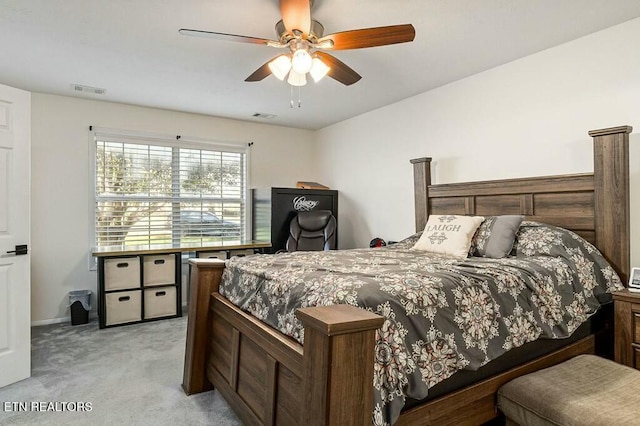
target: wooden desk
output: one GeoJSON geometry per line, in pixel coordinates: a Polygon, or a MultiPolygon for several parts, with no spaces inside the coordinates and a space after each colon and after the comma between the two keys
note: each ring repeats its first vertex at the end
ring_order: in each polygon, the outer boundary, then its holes
{"type": "Polygon", "coordinates": [[[116,246],[94,247],[91,254],[96,258],[128,255],[157,254],[193,252],[226,251],[238,250],[255,249],[259,250],[271,247],[271,243],[262,241],[251,241],[229,243],[214,243],[202,245],[190,244],[181,244],[180,246],[164,245],[147,245],[121,246],[116,246]]]}

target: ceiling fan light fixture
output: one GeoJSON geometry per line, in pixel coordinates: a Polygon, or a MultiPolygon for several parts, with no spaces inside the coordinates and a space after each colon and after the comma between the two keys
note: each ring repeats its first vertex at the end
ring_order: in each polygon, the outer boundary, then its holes
{"type": "Polygon", "coordinates": [[[262,81],[271,74],[283,82],[286,77],[289,84],[300,87],[306,84],[308,72],[316,83],[326,75],[346,86],[354,84],[362,78],[359,74],[335,57],[321,50],[345,50],[367,48],[412,42],[415,38],[415,28],[410,24],[393,25],[350,30],[324,35],[324,28],[322,24],[311,17],[311,7],[314,0],[278,0],[282,19],[276,23],[275,28],[278,39],[272,40],[256,37],[183,28],[178,30],[181,35],[195,36],[267,46],[274,48],[287,49],[286,53],[275,58],[264,64],[244,80],[248,82],[262,81]]]}
{"type": "Polygon", "coordinates": [[[312,58],[307,49],[297,49],[293,54],[291,61],[291,66],[294,71],[299,74],[305,74],[311,70],[312,66],[312,58]]]}
{"type": "Polygon", "coordinates": [[[292,69],[289,74],[287,81],[291,86],[297,86],[297,87],[306,85],[306,73],[299,73],[294,70],[296,69],[292,69]]]}
{"type": "Polygon", "coordinates": [[[290,70],[292,65],[291,60],[287,55],[280,55],[268,64],[268,66],[274,76],[280,80],[284,80],[287,74],[290,70]]]}
{"type": "Polygon", "coordinates": [[[313,79],[316,83],[320,81],[330,71],[330,67],[325,64],[320,58],[314,57],[312,61],[312,66],[309,73],[313,79]]]}

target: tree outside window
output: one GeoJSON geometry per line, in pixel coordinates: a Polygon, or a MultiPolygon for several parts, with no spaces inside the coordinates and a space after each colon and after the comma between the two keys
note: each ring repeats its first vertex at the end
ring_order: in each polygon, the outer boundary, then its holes
{"type": "Polygon", "coordinates": [[[245,195],[246,181],[244,153],[111,141],[103,141],[96,139],[96,246],[117,246],[171,244],[202,244],[229,241],[240,241],[245,234],[245,195]]]}

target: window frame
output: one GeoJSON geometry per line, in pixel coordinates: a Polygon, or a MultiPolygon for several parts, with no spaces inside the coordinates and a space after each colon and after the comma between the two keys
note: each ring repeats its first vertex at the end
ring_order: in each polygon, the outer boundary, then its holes
{"type": "MultiPolygon", "coordinates": [[[[91,126],[89,130],[88,140],[89,144],[89,224],[89,244],[92,249],[97,248],[96,221],[96,203],[97,199],[96,186],[97,160],[97,147],[98,141],[113,141],[119,143],[130,143],[142,145],[151,145],[189,149],[212,151],[232,152],[244,154],[244,218],[244,231],[241,235],[241,239],[248,241],[251,237],[252,213],[250,192],[251,172],[251,142],[207,139],[174,135],[167,135],[145,132],[137,132],[91,126]]],[[[90,253],[90,269],[95,269],[95,261],[90,253]]],[[[125,245],[123,251],[127,249],[125,245]]]]}

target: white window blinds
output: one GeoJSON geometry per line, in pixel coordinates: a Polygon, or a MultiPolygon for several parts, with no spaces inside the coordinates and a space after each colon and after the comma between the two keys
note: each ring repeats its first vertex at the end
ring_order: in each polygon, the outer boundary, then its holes
{"type": "Polygon", "coordinates": [[[94,132],[95,156],[95,246],[148,246],[161,244],[182,245],[203,245],[221,242],[241,242],[246,234],[246,192],[247,184],[246,161],[246,146],[233,145],[225,146],[194,145],[181,140],[175,140],[94,132]]]}

